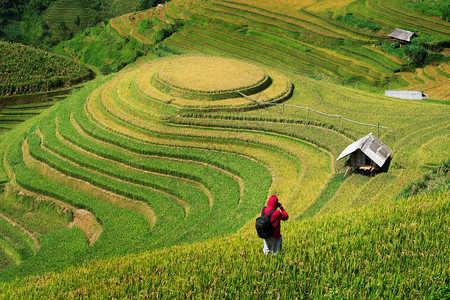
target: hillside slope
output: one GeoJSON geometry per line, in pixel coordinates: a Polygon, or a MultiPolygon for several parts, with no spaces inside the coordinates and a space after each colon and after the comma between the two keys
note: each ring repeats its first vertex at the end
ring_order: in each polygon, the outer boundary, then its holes
{"type": "Polygon", "coordinates": [[[349,84],[363,88],[383,87],[392,89],[406,84],[402,78],[394,75],[408,62],[385,52],[382,44],[391,44],[386,35],[396,28],[407,28],[414,31],[421,36],[435,36],[448,41],[450,37],[448,23],[418,14],[411,10],[399,12],[397,2],[393,5],[388,5],[383,1],[348,1],[336,4],[332,1],[313,1],[300,4],[288,0],[274,5],[267,2],[246,0],[232,1],[208,0],[197,1],[187,0],[174,0],[162,7],[143,12],[128,14],[111,20],[111,24],[120,34],[133,36],[144,43],[154,43],[154,37],[159,31],[160,24],[173,24],[182,20],[185,27],[175,32],[166,29],[165,34],[170,36],[157,48],[170,53],[202,53],[216,55],[226,55],[265,64],[291,72],[304,74],[316,78],[331,77],[340,83],[349,84]]]}
{"type": "MultiPolygon", "coordinates": [[[[121,68],[121,61],[132,61],[145,46],[153,49],[150,55],[114,74],[99,78],[39,115],[23,123],[0,138],[0,179],[5,191],[0,200],[0,230],[7,237],[0,240],[1,287],[6,297],[14,293],[59,296],[63,293],[76,297],[86,295],[125,297],[207,297],[356,298],[435,297],[444,295],[449,286],[448,259],[448,162],[450,158],[450,109],[445,101],[413,101],[389,98],[363,90],[398,85],[393,75],[405,62],[375,46],[392,26],[412,24],[414,18],[381,0],[353,1],[265,2],[246,0],[227,1],[211,0],[173,0],[162,7],[125,15],[79,34],[78,38],[66,44],[70,52],[108,67],[106,74],[121,68]],[[343,148],[371,132],[393,150],[386,171],[363,176],[347,167],[344,160],[336,161],[343,148]],[[254,233],[254,220],[270,194],[277,194],[291,218],[283,226],[284,248],[278,257],[261,256],[261,242],[254,233]],[[347,12],[358,11],[357,19],[369,22],[370,28],[358,29],[342,21],[347,12]],[[427,194],[400,200],[399,195],[422,193],[427,194]],[[46,230],[41,230],[33,216],[39,215],[46,230]],[[438,178],[428,172],[441,165],[438,178]],[[439,186],[438,191],[430,194],[427,187],[439,186]],[[13,222],[26,230],[10,229],[13,222]],[[391,16],[382,17],[388,8],[391,16]],[[30,202],[35,204],[24,214],[30,202]]],[[[418,15],[420,32],[446,37],[447,23],[418,15]]],[[[448,64],[441,64],[434,74],[429,68],[417,69],[417,77],[443,82],[448,64]]]]}
{"type": "Polygon", "coordinates": [[[0,96],[40,92],[69,87],[72,85],[92,78],[92,73],[89,69],[82,65],[64,57],[55,54],[19,44],[4,42],[0,42],[0,96]]]}
{"type": "Polygon", "coordinates": [[[89,1],[80,0],[58,0],[52,3],[43,16],[44,20],[46,21],[49,26],[50,30],[55,34],[65,34],[63,32],[66,28],[73,33],[87,26],[90,18],[88,14],[89,12],[89,1]]]}
{"type": "Polygon", "coordinates": [[[431,196],[421,196],[383,204],[345,214],[323,217],[316,220],[292,223],[288,221],[283,225],[284,252],[276,257],[265,257],[262,253],[262,241],[246,233],[237,234],[232,237],[184,246],[179,246],[166,249],[86,264],[78,268],[71,268],[59,274],[32,277],[8,284],[0,284],[3,291],[1,298],[28,296],[57,298],[69,296],[77,298],[87,296],[97,298],[109,297],[120,298],[255,298],[343,298],[410,298],[441,299],[448,296],[450,280],[448,271],[449,235],[441,229],[448,225],[450,208],[447,194],[435,194],[431,196]]]}
{"type": "Polygon", "coordinates": [[[3,163],[8,186],[30,195],[40,194],[45,199],[65,209],[86,209],[104,226],[100,238],[89,247],[87,243],[93,233],[76,227],[41,237],[42,247],[36,256],[2,274],[5,278],[60,269],[80,261],[201,240],[233,233],[248,223],[258,212],[268,194],[276,193],[291,212],[291,218],[295,219],[316,202],[334,173],[345,172],[344,162],[334,163],[335,159],[346,145],[366,134],[371,128],[347,121],[281,105],[258,109],[258,104],[236,95],[235,89],[248,91],[253,97],[274,103],[281,102],[296,106],[308,106],[329,114],[338,114],[356,121],[389,127],[376,134],[395,151],[389,173],[354,181],[350,176],[322,209],[348,210],[394,198],[406,184],[418,178],[432,166],[438,165],[448,157],[448,126],[449,108],[445,105],[392,100],[292,74],[284,75],[276,70],[228,59],[197,56],[175,56],[141,64],[93,83],[33,122],[25,123],[3,138],[3,163]],[[200,80],[206,89],[214,78],[223,78],[234,77],[223,90],[201,90],[200,80]],[[181,66],[196,79],[189,83],[179,79],[177,70],[181,66]],[[441,145],[445,151],[438,158],[432,153],[441,145]],[[209,60],[208,68],[197,68],[202,60],[209,60]],[[72,243],[55,245],[59,239],[69,239],[72,243]],[[224,225],[232,218],[238,218],[233,227],[224,225]],[[366,191],[373,191],[371,197],[366,196],[366,191]],[[58,265],[51,261],[58,256],[58,265]]]}

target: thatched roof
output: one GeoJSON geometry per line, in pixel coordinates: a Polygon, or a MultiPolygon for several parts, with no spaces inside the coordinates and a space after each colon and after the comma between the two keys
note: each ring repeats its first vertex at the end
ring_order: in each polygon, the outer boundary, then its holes
{"type": "Polygon", "coordinates": [[[393,32],[388,35],[389,37],[404,41],[406,41],[410,42],[412,37],[414,36],[418,36],[413,32],[396,28],[393,32]]]}
{"type": "Polygon", "coordinates": [[[336,160],[339,160],[354,152],[359,149],[380,167],[382,167],[385,162],[393,151],[383,143],[376,137],[371,133],[367,135],[348,146],[346,148],[339,156],[336,160]]]}

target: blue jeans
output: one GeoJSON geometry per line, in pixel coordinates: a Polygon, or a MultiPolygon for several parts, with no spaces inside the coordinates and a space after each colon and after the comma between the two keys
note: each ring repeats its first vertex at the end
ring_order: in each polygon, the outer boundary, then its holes
{"type": "Polygon", "coordinates": [[[268,254],[271,250],[273,255],[274,255],[278,254],[276,253],[281,250],[282,246],[282,237],[278,240],[272,237],[269,238],[265,239],[264,240],[264,246],[263,250],[264,254],[268,255],[268,254]]]}

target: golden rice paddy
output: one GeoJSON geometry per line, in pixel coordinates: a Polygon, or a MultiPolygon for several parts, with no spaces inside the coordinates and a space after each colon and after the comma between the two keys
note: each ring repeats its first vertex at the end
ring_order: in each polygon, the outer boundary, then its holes
{"type": "Polygon", "coordinates": [[[256,105],[253,101],[244,98],[240,93],[253,96],[260,100],[279,102],[290,97],[293,87],[289,79],[273,70],[266,70],[254,64],[230,58],[210,56],[177,56],[154,61],[139,67],[133,72],[138,73],[135,80],[138,87],[145,94],[166,103],[170,102],[174,105],[182,107],[219,107],[256,105]]]}
{"type": "Polygon", "coordinates": [[[158,73],[158,77],[164,82],[179,88],[188,90],[209,92],[220,91],[239,90],[259,84],[268,78],[266,72],[259,67],[253,64],[234,59],[209,56],[184,56],[165,61],[160,67],[158,73]]]}

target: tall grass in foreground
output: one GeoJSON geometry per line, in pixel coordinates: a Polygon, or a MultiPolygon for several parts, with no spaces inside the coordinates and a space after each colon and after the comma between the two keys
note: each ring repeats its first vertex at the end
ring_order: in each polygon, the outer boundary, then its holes
{"type": "Polygon", "coordinates": [[[262,242],[254,233],[242,232],[231,237],[215,239],[206,242],[174,247],[85,264],[82,268],[70,268],[62,273],[27,278],[0,285],[1,298],[18,297],[52,298],[56,297],[127,298],[133,297],[168,298],[176,297],[189,298],[246,298],[250,297],[291,299],[296,298],[382,298],[387,299],[436,298],[448,296],[450,281],[449,273],[450,241],[449,229],[450,219],[450,205],[448,193],[436,193],[426,196],[422,195],[378,205],[344,214],[329,215],[300,222],[287,222],[283,224],[284,250],[277,256],[265,257],[262,253],[262,242]]]}

